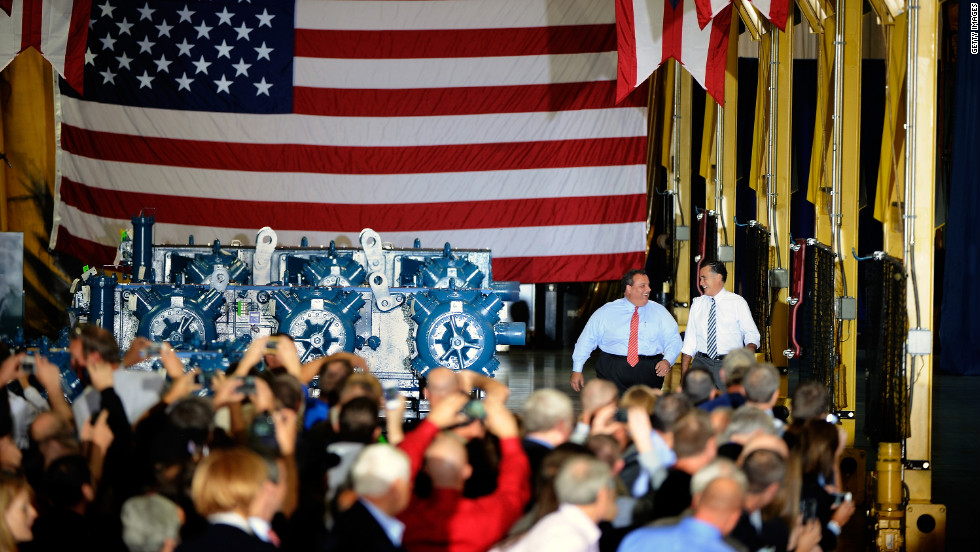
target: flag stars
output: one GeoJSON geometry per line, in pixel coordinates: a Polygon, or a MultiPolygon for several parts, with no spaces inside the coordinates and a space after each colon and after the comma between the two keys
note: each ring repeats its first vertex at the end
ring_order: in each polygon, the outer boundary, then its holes
{"type": "Polygon", "coordinates": [[[101,17],[108,17],[111,19],[113,16],[114,7],[110,5],[108,1],[107,1],[98,7],[101,9],[101,17]]]}
{"type": "Polygon", "coordinates": [[[107,34],[106,36],[100,39],[104,50],[113,51],[116,40],[107,34]]]}
{"type": "Polygon", "coordinates": [[[198,33],[198,38],[210,38],[209,33],[213,28],[206,25],[203,19],[198,27],[193,27],[198,33]]]}
{"type": "Polygon", "coordinates": [[[188,4],[187,6],[186,3],[184,9],[176,12],[180,17],[179,23],[185,22],[192,23],[191,16],[196,12],[189,10],[188,4]]]}
{"type": "Polygon", "coordinates": [[[230,60],[230,52],[234,47],[227,45],[224,39],[220,45],[215,45],[215,47],[218,51],[217,58],[225,57],[230,60]]]}
{"type": "Polygon", "coordinates": [[[264,40],[261,46],[262,47],[254,48],[258,55],[257,60],[264,58],[271,61],[269,54],[275,49],[267,47],[264,40]]]}
{"type": "Polygon", "coordinates": [[[190,58],[190,51],[192,47],[193,49],[193,44],[188,43],[186,38],[185,37],[181,43],[176,45],[179,51],[179,55],[185,55],[190,58]]]}
{"type": "Polygon", "coordinates": [[[235,14],[228,12],[227,7],[224,7],[222,12],[216,14],[219,19],[218,25],[220,26],[222,23],[226,23],[230,26],[232,26],[231,19],[235,14]]]}
{"type": "Polygon", "coordinates": [[[220,80],[212,81],[218,86],[217,93],[219,93],[223,91],[230,94],[230,90],[229,88],[233,81],[227,80],[223,74],[220,80]]]}
{"type": "Polygon", "coordinates": [[[269,15],[267,9],[264,8],[262,14],[257,14],[256,16],[259,20],[258,28],[265,25],[272,28],[271,21],[276,15],[269,15]]]}
{"type": "Polygon", "coordinates": [[[158,38],[165,36],[170,37],[170,30],[174,27],[168,24],[165,19],[161,24],[155,26],[158,31],[158,38]]]}
{"type": "Polygon", "coordinates": [[[203,54],[200,59],[192,63],[196,68],[195,74],[204,72],[206,76],[208,69],[212,63],[206,61],[203,54]]]}
{"type": "Polygon", "coordinates": [[[97,56],[97,55],[91,52],[91,49],[86,49],[85,56],[85,65],[93,65],[94,67],[94,62],[97,56]]]}
{"type": "Polygon", "coordinates": [[[241,75],[248,76],[248,70],[252,65],[245,63],[243,58],[240,58],[240,60],[237,64],[233,64],[232,67],[236,69],[236,77],[241,75]]]}
{"type": "Polygon", "coordinates": [[[164,55],[161,55],[161,58],[157,60],[153,60],[157,67],[158,72],[165,73],[169,72],[169,66],[172,62],[166,59],[164,55]]]}
{"type": "Polygon", "coordinates": [[[130,64],[133,60],[127,56],[124,52],[121,56],[117,56],[116,59],[119,64],[119,68],[125,67],[126,69],[131,70],[130,64]]]}
{"type": "Polygon", "coordinates": [[[152,21],[152,15],[156,10],[149,7],[148,1],[143,8],[138,8],[137,11],[141,14],[140,20],[146,19],[152,21]]]}
{"type": "Polygon", "coordinates": [[[245,39],[246,41],[250,40],[249,34],[251,33],[253,29],[246,27],[245,23],[243,22],[240,27],[235,29],[237,33],[237,40],[245,39]]]}
{"type": "Polygon", "coordinates": [[[178,91],[183,90],[190,91],[190,86],[193,81],[193,78],[189,78],[185,72],[182,77],[179,77],[175,79],[178,84],[178,91]]]}
{"type": "Polygon", "coordinates": [[[119,32],[120,36],[124,34],[131,35],[130,29],[135,24],[128,23],[128,19],[124,17],[122,21],[116,23],[117,27],[119,28],[119,32]]]}
{"type": "Polygon", "coordinates": [[[270,96],[269,90],[274,85],[271,83],[267,83],[263,76],[261,81],[257,83],[253,83],[257,89],[256,96],[263,95],[270,96]]]}
{"type": "Polygon", "coordinates": [[[103,84],[115,84],[114,81],[116,74],[111,71],[108,67],[105,71],[99,73],[104,78],[103,84]]]}
{"type": "Polygon", "coordinates": [[[140,81],[140,89],[144,88],[144,87],[152,89],[152,80],[156,77],[149,76],[146,70],[144,70],[143,76],[139,76],[135,77],[140,81]]]}
{"type": "Polygon", "coordinates": [[[140,53],[151,53],[151,49],[155,44],[155,42],[149,40],[148,36],[141,41],[136,42],[140,47],[140,53]]]}

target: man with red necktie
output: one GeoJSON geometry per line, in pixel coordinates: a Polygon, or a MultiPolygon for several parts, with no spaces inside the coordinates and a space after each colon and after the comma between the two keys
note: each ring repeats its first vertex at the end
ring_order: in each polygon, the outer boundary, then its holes
{"type": "Polygon", "coordinates": [[[588,321],[574,348],[571,384],[574,391],[580,391],[584,385],[583,367],[594,349],[599,348],[599,356],[596,363],[597,378],[612,381],[621,393],[633,385],[644,384],[658,389],[662,387],[664,379],[679,354],[682,344],[677,323],[666,309],[658,303],[649,301],[650,288],[649,278],[644,271],[634,269],[626,273],[623,278],[624,297],[606,304],[597,310],[588,321]]]}

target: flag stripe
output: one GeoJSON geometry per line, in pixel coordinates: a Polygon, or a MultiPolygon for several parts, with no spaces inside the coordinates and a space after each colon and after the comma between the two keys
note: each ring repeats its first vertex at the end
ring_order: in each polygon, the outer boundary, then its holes
{"type": "Polygon", "coordinates": [[[646,126],[644,110],[637,109],[584,110],[462,116],[377,118],[329,118],[301,115],[278,115],[183,112],[107,105],[87,105],[66,97],[62,103],[67,117],[81,122],[86,129],[112,134],[137,135],[142,137],[208,141],[231,140],[235,142],[268,145],[363,146],[410,146],[541,141],[564,139],[585,139],[618,138],[642,135],[646,126]],[[228,137],[226,128],[236,128],[236,136],[228,137]]]}
{"type": "MultiPolygon", "coordinates": [[[[487,243],[494,243],[494,257],[516,257],[629,253],[635,250],[631,238],[636,232],[645,233],[645,221],[597,225],[584,225],[442,230],[387,232],[381,236],[387,242],[407,246],[419,239],[424,247],[440,247],[448,241],[456,248],[473,249],[486,248],[487,243]]],[[[189,235],[194,235],[196,243],[208,243],[215,238],[226,244],[236,239],[246,244],[253,243],[258,226],[243,218],[235,227],[221,227],[206,225],[185,225],[169,223],[157,223],[154,227],[154,243],[187,243],[189,235]]],[[[120,231],[131,226],[131,215],[121,219],[88,214],[70,205],[64,205],[63,214],[67,224],[76,230],[79,237],[115,247],[119,242],[120,231]]],[[[326,245],[333,239],[339,243],[358,244],[360,230],[333,229],[327,231],[277,230],[279,244],[298,244],[304,236],[314,245],[326,245]]]]}
{"type": "Polygon", "coordinates": [[[580,166],[605,166],[644,163],[646,140],[642,137],[609,138],[581,140],[396,147],[371,147],[243,144],[139,137],[84,130],[67,124],[62,126],[62,146],[67,152],[109,160],[199,168],[228,169],[261,172],[310,172],[340,174],[396,174],[496,170],[515,170],[580,166]]]}
{"type": "Polygon", "coordinates": [[[637,77],[637,44],[635,30],[635,20],[632,0],[617,0],[616,4],[617,32],[618,54],[617,77],[617,90],[616,95],[617,101],[621,101],[639,85],[637,77]]]}
{"type": "Polygon", "coordinates": [[[246,220],[258,220],[278,230],[307,230],[316,232],[339,228],[351,231],[371,227],[380,232],[393,232],[533,226],[551,226],[581,224],[604,224],[645,220],[645,198],[643,194],[571,198],[550,198],[414,204],[409,208],[401,204],[340,204],[334,203],[278,202],[273,210],[268,203],[248,200],[197,198],[191,206],[183,197],[163,194],[123,193],[90,187],[63,178],[61,192],[62,200],[85,212],[123,219],[147,207],[157,208],[157,221],[190,226],[205,217],[212,226],[235,226],[246,220]]]}
{"type": "Polygon", "coordinates": [[[199,169],[98,160],[62,152],[62,175],[79,183],[88,176],[90,187],[121,192],[158,193],[162,190],[186,198],[225,198],[232,194],[255,201],[287,202],[299,197],[310,203],[369,204],[381,198],[388,203],[409,204],[424,202],[433,196],[445,201],[471,202],[493,199],[534,199],[554,197],[580,197],[596,195],[596,181],[603,181],[602,195],[621,196],[639,193],[635,182],[645,178],[645,165],[633,165],[539,169],[510,172],[493,171],[395,175],[332,175],[327,185],[321,175],[309,173],[260,173],[199,169]]]}
{"type": "Polygon", "coordinates": [[[91,0],[75,0],[73,4],[65,55],[64,72],[67,81],[72,88],[79,92],[83,92],[85,54],[88,31],[89,17],[91,10],[91,0]]]}
{"type": "Polygon", "coordinates": [[[597,2],[593,0],[524,0],[399,2],[350,0],[325,2],[318,1],[298,2],[296,6],[296,19],[298,26],[309,29],[376,30],[415,30],[476,29],[576,25],[615,22],[614,13],[609,2],[597,2]]]}
{"type": "MultiPolygon", "coordinates": [[[[616,83],[612,81],[583,82],[513,86],[405,89],[341,89],[298,87],[294,89],[294,110],[297,114],[342,117],[420,117],[483,114],[498,114],[528,112],[558,112],[612,107],[616,91],[616,83]]],[[[628,97],[617,107],[645,107],[646,94],[639,93],[628,97]]]]}
{"type": "Polygon", "coordinates": [[[296,58],[294,70],[294,82],[296,86],[359,89],[401,89],[543,84],[613,80],[616,56],[615,51],[597,53],[526,56],[513,56],[449,59],[368,60],[323,58],[296,58]]]}
{"type": "Polygon", "coordinates": [[[707,61],[705,69],[704,87],[707,93],[711,95],[720,106],[724,107],[725,101],[724,93],[725,83],[725,76],[727,65],[727,53],[730,34],[729,32],[733,13],[731,5],[723,10],[710,22],[710,37],[707,61]]]}
{"type": "Polygon", "coordinates": [[[603,52],[615,49],[615,29],[613,24],[551,27],[487,29],[399,30],[327,30],[297,29],[295,51],[296,57],[360,59],[462,58],[570,54],[603,52]]]}

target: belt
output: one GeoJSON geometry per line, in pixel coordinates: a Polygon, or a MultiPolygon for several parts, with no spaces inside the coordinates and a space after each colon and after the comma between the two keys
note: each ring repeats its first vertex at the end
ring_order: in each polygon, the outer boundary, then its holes
{"type": "MultiPolygon", "coordinates": [[[[637,355],[641,359],[650,359],[663,358],[663,353],[655,355],[637,355]]],[[[624,359],[627,357],[624,355],[617,355],[606,352],[599,348],[601,354],[602,354],[618,358],[624,359]]]]}
{"type": "Polygon", "coordinates": [[[696,353],[696,357],[703,358],[705,358],[713,360],[720,360],[724,359],[726,355],[716,355],[715,357],[711,357],[711,356],[699,351],[699,352],[696,353]]]}

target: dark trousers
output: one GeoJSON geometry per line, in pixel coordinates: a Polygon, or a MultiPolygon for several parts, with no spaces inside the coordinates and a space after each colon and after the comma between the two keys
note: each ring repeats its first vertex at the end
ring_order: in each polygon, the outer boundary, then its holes
{"type": "Polygon", "coordinates": [[[596,373],[598,378],[610,381],[616,385],[620,395],[632,386],[641,384],[650,386],[655,389],[663,388],[664,378],[656,375],[656,365],[663,359],[663,355],[647,356],[640,356],[636,366],[629,366],[625,356],[613,355],[600,350],[596,366],[596,373]]]}
{"type": "Polygon", "coordinates": [[[691,367],[703,367],[712,373],[716,387],[723,392],[727,389],[725,384],[722,379],[721,375],[722,363],[722,359],[713,359],[703,356],[695,356],[692,360],[691,367]]]}

